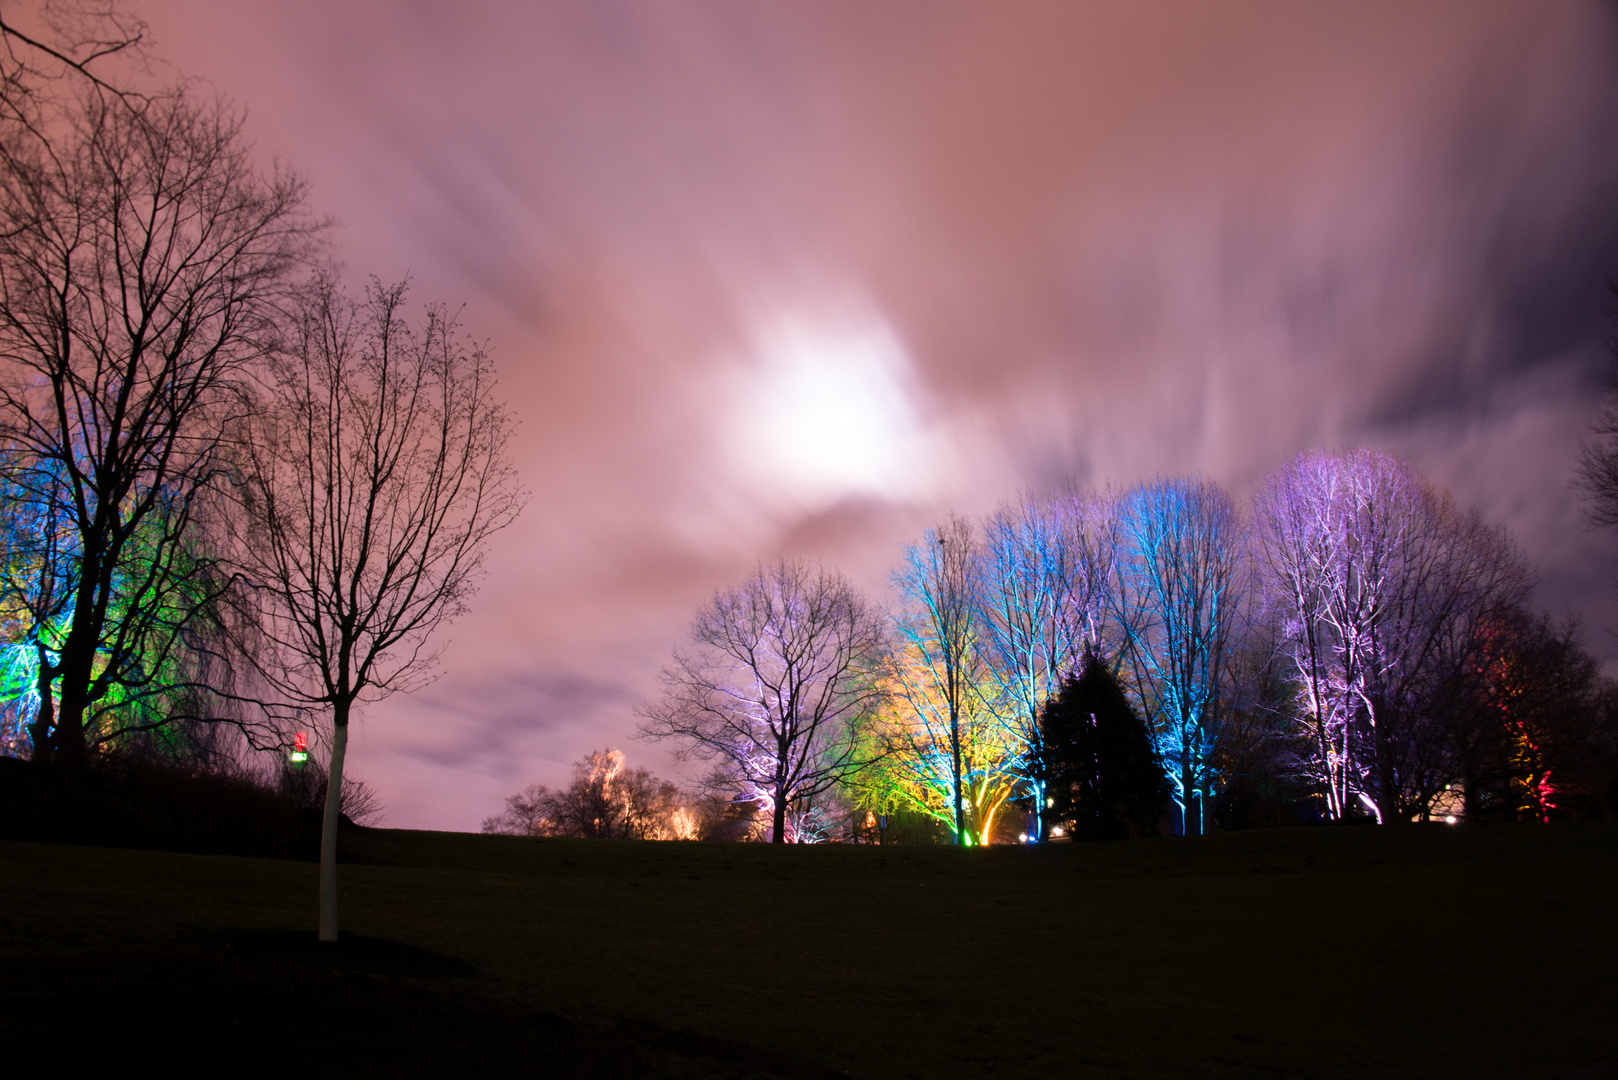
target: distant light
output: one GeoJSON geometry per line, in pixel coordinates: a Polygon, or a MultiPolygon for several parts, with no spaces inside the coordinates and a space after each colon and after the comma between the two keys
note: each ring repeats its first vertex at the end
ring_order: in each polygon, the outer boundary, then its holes
{"type": "Polygon", "coordinates": [[[293,748],[295,752],[303,752],[307,751],[307,734],[301,732],[294,735],[294,746],[293,748]]]}
{"type": "Polygon", "coordinates": [[[1025,833],[1023,834],[1019,834],[1019,841],[1024,843],[1028,842],[1029,836],[1025,833]]]}
{"type": "Polygon", "coordinates": [[[1053,837],[1058,837],[1064,835],[1063,829],[1058,826],[1051,829],[1050,834],[1053,837]]]}
{"type": "Polygon", "coordinates": [[[1447,815],[1444,820],[1449,824],[1457,824],[1457,817],[1454,815],[1447,815]]]}
{"type": "Polygon", "coordinates": [[[1054,799],[1049,797],[1046,800],[1045,804],[1048,809],[1054,806],[1054,799]]]}
{"type": "Polygon", "coordinates": [[[308,758],[308,754],[303,751],[295,751],[290,754],[290,761],[294,763],[301,763],[306,762],[308,758]]]}

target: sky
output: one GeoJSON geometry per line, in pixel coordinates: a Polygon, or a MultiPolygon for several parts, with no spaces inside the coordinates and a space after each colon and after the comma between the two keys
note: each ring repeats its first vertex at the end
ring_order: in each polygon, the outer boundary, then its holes
{"type": "Polygon", "coordinates": [[[1616,659],[1618,538],[1586,528],[1570,480],[1580,440],[1593,417],[1613,321],[1605,281],[1618,267],[1618,5],[1594,2],[1086,3],[1075,0],[773,0],[769,3],[532,0],[137,0],[157,56],[242,108],[257,154],[303,173],[351,285],[409,278],[414,299],[458,306],[466,333],[490,344],[519,431],[510,449],[531,499],[522,519],[493,543],[481,594],[449,633],[435,684],[367,706],[350,739],[349,769],[377,790],[393,827],[471,830],[528,783],[564,783],[571,761],[604,745],[676,778],[668,747],[635,741],[636,714],[699,605],[763,560],[799,556],[833,563],[880,601],[903,546],[949,510],[981,515],[1023,488],[1124,485],[1156,475],[1206,474],[1239,496],[1300,450],[1383,446],[1514,534],[1539,570],[1538,603],[1582,616],[1592,651],[1616,659]]]}

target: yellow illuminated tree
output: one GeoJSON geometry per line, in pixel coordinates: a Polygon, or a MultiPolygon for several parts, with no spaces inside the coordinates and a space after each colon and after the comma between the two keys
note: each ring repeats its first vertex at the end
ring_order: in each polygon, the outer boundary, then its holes
{"type": "Polygon", "coordinates": [[[963,843],[990,843],[996,818],[1017,790],[1025,745],[1010,720],[1004,698],[996,692],[997,682],[974,648],[961,651],[964,662],[947,673],[936,649],[927,649],[925,642],[907,641],[888,661],[881,680],[881,706],[867,737],[876,744],[875,763],[860,779],[855,799],[876,812],[906,809],[918,811],[954,829],[956,825],[955,794],[959,787],[963,843]],[[960,690],[952,711],[949,690],[952,684],[960,690]]]}

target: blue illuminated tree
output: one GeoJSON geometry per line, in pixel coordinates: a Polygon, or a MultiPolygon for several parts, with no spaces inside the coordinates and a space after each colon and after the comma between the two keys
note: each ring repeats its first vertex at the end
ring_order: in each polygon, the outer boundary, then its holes
{"type": "MultiPolygon", "coordinates": [[[[976,592],[976,638],[999,697],[1010,706],[1004,712],[1022,746],[1021,758],[1026,764],[1041,760],[1041,713],[1065,676],[1075,673],[1086,650],[1101,650],[1108,620],[1106,594],[1117,551],[1106,502],[1080,490],[1069,490],[1049,499],[1026,494],[986,520],[976,592]]],[[[1037,769],[1023,769],[1023,779],[1033,814],[1032,837],[1043,839],[1045,830],[1043,781],[1037,769]]]]}
{"type": "Polygon", "coordinates": [[[921,703],[923,722],[936,703],[938,761],[943,770],[942,782],[947,785],[952,827],[957,845],[970,842],[965,800],[967,777],[965,750],[969,713],[993,709],[994,702],[984,700],[983,680],[972,677],[983,660],[979,648],[979,600],[982,554],[970,522],[953,513],[947,520],[927,532],[919,543],[908,545],[901,567],[892,574],[892,583],[904,603],[895,621],[899,636],[916,657],[927,684],[912,696],[921,703]]]}
{"type": "Polygon", "coordinates": [[[1213,755],[1223,722],[1227,650],[1237,629],[1241,593],[1239,575],[1244,542],[1243,525],[1231,499],[1211,481],[1179,478],[1153,480],[1123,494],[1117,508],[1120,548],[1110,601],[1125,641],[1125,653],[1142,708],[1168,776],[1185,835],[1200,834],[1216,783],[1213,755]]]}

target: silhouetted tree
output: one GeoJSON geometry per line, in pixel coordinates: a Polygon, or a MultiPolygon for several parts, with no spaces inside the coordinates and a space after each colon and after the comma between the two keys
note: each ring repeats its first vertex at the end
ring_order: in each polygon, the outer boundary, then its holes
{"type": "Polygon", "coordinates": [[[1042,715],[1043,749],[1040,769],[1050,801],[1049,817],[1077,839],[1110,839],[1152,832],[1170,796],[1169,782],[1146,726],[1108,664],[1093,652],[1085,660],[1081,674],[1064,680],[1057,696],[1048,702],[1042,715]]]}
{"type": "MultiPolygon", "coordinates": [[[[1592,426],[1592,436],[1582,445],[1575,483],[1585,498],[1585,514],[1593,524],[1604,526],[1618,525],[1618,333],[1608,340],[1610,356],[1605,373],[1605,392],[1600,410],[1592,426]]],[[[1618,279],[1608,285],[1612,295],[1610,313],[1618,319],[1618,279]]]]}
{"type": "Polygon", "coordinates": [[[1578,644],[1578,627],[1572,620],[1556,620],[1520,607],[1503,607],[1477,623],[1469,662],[1458,671],[1439,703],[1445,710],[1440,714],[1454,754],[1454,782],[1462,792],[1462,810],[1467,820],[1512,819],[1547,821],[1571,809],[1571,803],[1581,798],[1599,807],[1604,793],[1600,765],[1605,732],[1603,698],[1607,688],[1596,661],[1578,644]]]}
{"type": "Polygon", "coordinates": [[[428,648],[434,631],[465,611],[480,574],[488,538],[514,520],[525,500],[508,457],[511,419],[495,393],[494,372],[486,351],[464,340],[450,314],[431,307],[418,327],[404,318],[405,285],[371,287],[362,303],[351,302],[331,280],[321,279],[305,295],[287,349],[275,358],[250,439],[242,451],[241,506],[245,525],[235,552],[238,573],[251,585],[256,603],[248,621],[262,635],[255,663],[289,708],[331,710],[331,753],[321,852],[320,939],[337,940],[336,836],[349,723],[355,704],[421,685],[438,655],[428,648]]]}
{"type": "Polygon", "coordinates": [[[538,783],[507,799],[505,812],[483,821],[482,832],[535,836],[555,836],[591,839],[695,839],[697,832],[697,816],[674,783],[659,779],[643,768],[627,769],[622,752],[612,749],[592,752],[575,763],[569,787],[556,791],[538,783]]]}
{"type": "Polygon", "coordinates": [[[55,683],[54,710],[42,709],[34,724],[34,756],[74,766],[120,727],[98,727],[109,694],[154,691],[153,677],[194,646],[196,625],[214,611],[229,578],[219,571],[220,482],[243,419],[247,373],[273,341],[283,292],[305,263],[315,225],[303,211],[304,185],[289,174],[262,175],[253,165],[236,116],[174,88],[143,98],[116,92],[100,81],[72,78],[48,85],[15,64],[5,70],[6,108],[0,112],[0,432],[13,485],[36,494],[52,512],[54,580],[69,583],[61,629],[40,670],[43,684],[55,683]]]}

